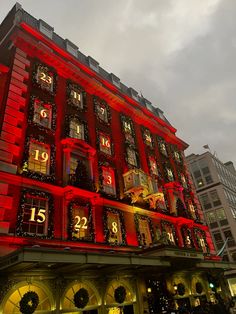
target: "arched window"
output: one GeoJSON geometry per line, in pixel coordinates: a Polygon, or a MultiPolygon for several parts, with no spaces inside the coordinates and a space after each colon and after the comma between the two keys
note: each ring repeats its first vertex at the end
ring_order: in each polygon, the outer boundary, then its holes
{"type": "Polygon", "coordinates": [[[52,298],[50,297],[50,293],[47,288],[47,287],[43,285],[40,283],[35,282],[31,283],[23,282],[18,284],[12,289],[11,289],[4,299],[2,303],[2,308],[0,308],[0,313],[15,314],[23,314],[20,310],[20,303],[21,299],[28,295],[27,293],[31,291],[32,292],[36,293],[38,296],[39,300],[35,313],[38,311],[43,314],[44,313],[49,313],[50,310],[52,310],[53,302],[52,298]]]}

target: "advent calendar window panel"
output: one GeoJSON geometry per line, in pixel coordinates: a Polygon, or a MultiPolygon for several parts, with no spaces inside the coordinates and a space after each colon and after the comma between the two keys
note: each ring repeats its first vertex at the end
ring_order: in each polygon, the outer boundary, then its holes
{"type": "Polygon", "coordinates": [[[79,90],[75,88],[71,88],[69,95],[69,99],[72,104],[80,109],[83,109],[83,96],[81,92],[80,90],[79,92],[79,90]]]}
{"type": "Polygon", "coordinates": [[[158,175],[158,172],[157,163],[154,157],[150,156],[149,158],[149,162],[150,172],[152,175],[158,175]]]}
{"type": "Polygon", "coordinates": [[[99,119],[105,122],[108,122],[108,115],[106,106],[102,105],[103,104],[98,104],[96,108],[97,110],[97,115],[99,119]]]}
{"type": "Polygon", "coordinates": [[[31,141],[29,145],[29,154],[28,165],[28,169],[35,172],[39,172],[45,174],[49,174],[50,172],[50,149],[49,145],[48,145],[34,141],[31,141]]]}
{"type": "Polygon", "coordinates": [[[136,151],[131,148],[128,147],[127,150],[127,160],[128,164],[129,164],[136,167],[138,166],[136,151]]]}
{"type": "Polygon", "coordinates": [[[87,238],[90,232],[88,225],[89,221],[89,211],[88,207],[85,206],[73,205],[72,210],[72,237],[75,239],[83,239],[87,238]]]}
{"type": "Polygon", "coordinates": [[[107,224],[109,232],[108,237],[108,242],[112,244],[121,244],[122,242],[122,235],[120,218],[119,213],[115,213],[107,211],[107,224]]]}
{"type": "Polygon", "coordinates": [[[149,220],[144,218],[140,218],[138,219],[138,223],[140,238],[140,244],[144,246],[150,246],[148,245],[152,244],[152,240],[150,228],[149,220]]]}
{"type": "Polygon", "coordinates": [[[102,183],[103,187],[103,191],[108,194],[115,195],[116,195],[116,191],[115,180],[114,170],[112,168],[108,167],[102,167],[102,176],[103,180],[102,183]]]}
{"type": "Polygon", "coordinates": [[[39,64],[36,67],[35,79],[38,86],[42,89],[47,91],[51,93],[53,93],[54,89],[54,83],[55,85],[54,78],[54,73],[46,66],[39,64]]]}
{"type": "Polygon", "coordinates": [[[37,99],[35,99],[34,102],[34,109],[33,122],[34,122],[44,127],[51,129],[52,119],[52,105],[47,103],[48,102],[44,102],[37,99]]]}
{"type": "Polygon", "coordinates": [[[48,218],[48,200],[35,197],[29,196],[26,197],[26,199],[23,211],[22,223],[21,228],[23,233],[24,232],[30,234],[45,235],[47,234],[48,218]]]}
{"type": "Polygon", "coordinates": [[[112,154],[111,145],[111,140],[109,136],[101,133],[99,135],[99,147],[100,151],[106,154],[110,155],[112,154]]]}
{"type": "Polygon", "coordinates": [[[106,122],[104,123],[109,124],[111,119],[110,109],[106,102],[102,100],[95,96],[94,97],[94,107],[95,113],[97,117],[97,118],[101,123],[106,122]]]}
{"type": "Polygon", "coordinates": [[[70,132],[69,134],[71,138],[74,138],[84,140],[84,125],[83,123],[78,121],[78,120],[75,119],[70,121],[70,132]]]}

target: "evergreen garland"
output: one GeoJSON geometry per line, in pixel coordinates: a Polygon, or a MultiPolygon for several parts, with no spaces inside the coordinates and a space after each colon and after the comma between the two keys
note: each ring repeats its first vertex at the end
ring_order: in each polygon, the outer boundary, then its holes
{"type": "Polygon", "coordinates": [[[74,295],[74,303],[76,307],[80,309],[81,308],[83,308],[88,304],[89,300],[89,294],[87,290],[88,289],[82,288],[78,290],[74,295]]]}
{"type": "Polygon", "coordinates": [[[38,306],[39,302],[39,297],[37,293],[33,291],[28,291],[28,292],[24,294],[19,303],[20,308],[20,312],[23,314],[30,314],[34,313],[34,312],[38,306]]]}
{"type": "Polygon", "coordinates": [[[120,286],[116,288],[114,292],[114,298],[116,302],[120,304],[124,302],[126,297],[126,290],[124,286],[120,286]]]}

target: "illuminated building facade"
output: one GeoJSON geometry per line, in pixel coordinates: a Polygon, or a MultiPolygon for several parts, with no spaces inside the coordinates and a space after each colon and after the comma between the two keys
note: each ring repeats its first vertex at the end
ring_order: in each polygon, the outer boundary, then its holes
{"type": "Polygon", "coordinates": [[[33,17],[16,4],[0,25],[0,191],[0,269],[1,273],[0,310],[4,313],[22,313],[26,310],[45,313],[161,313],[173,303],[175,307],[194,305],[196,300],[209,299],[211,295],[206,275],[216,263],[219,270],[222,266],[218,261],[208,228],[204,223],[200,206],[191,186],[183,152],[188,145],[176,136],[176,130],[166,119],[160,109],[153,107],[147,99],[140,97],[136,91],[122,84],[117,76],[102,69],[97,61],[83,55],[73,43],[58,36],[50,25],[33,17]]]}

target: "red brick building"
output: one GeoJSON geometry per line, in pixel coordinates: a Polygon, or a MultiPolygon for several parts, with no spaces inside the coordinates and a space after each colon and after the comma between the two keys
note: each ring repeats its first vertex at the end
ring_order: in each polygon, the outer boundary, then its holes
{"type": "MultiPolygon", "coordinates": [[[[133,313],[162,313],[174,299],[176,307],[182,304],[194,306],[197,300],[209,299],[212,292],[208,285],[207,275],[217,260],[209,231],[203,220],[199,203],[193,191],[186,166],[183,151],[188,145],[176,136],[176,130],[167,120],[160,109],[152,106],[148,100],[139,96],[135,90],[124,85],[117,76],[102,69],[97,61],[82,54],[75,44],[58,36],[48,24],[33,17],[16,4],[0,25],[0,231],[0,265],[1,277],[0,308],[3,313],[20,313],[29,308],[37,313],[133,313]]],[[[218,268],[224,267],[218,262],[218,268]]]]}

